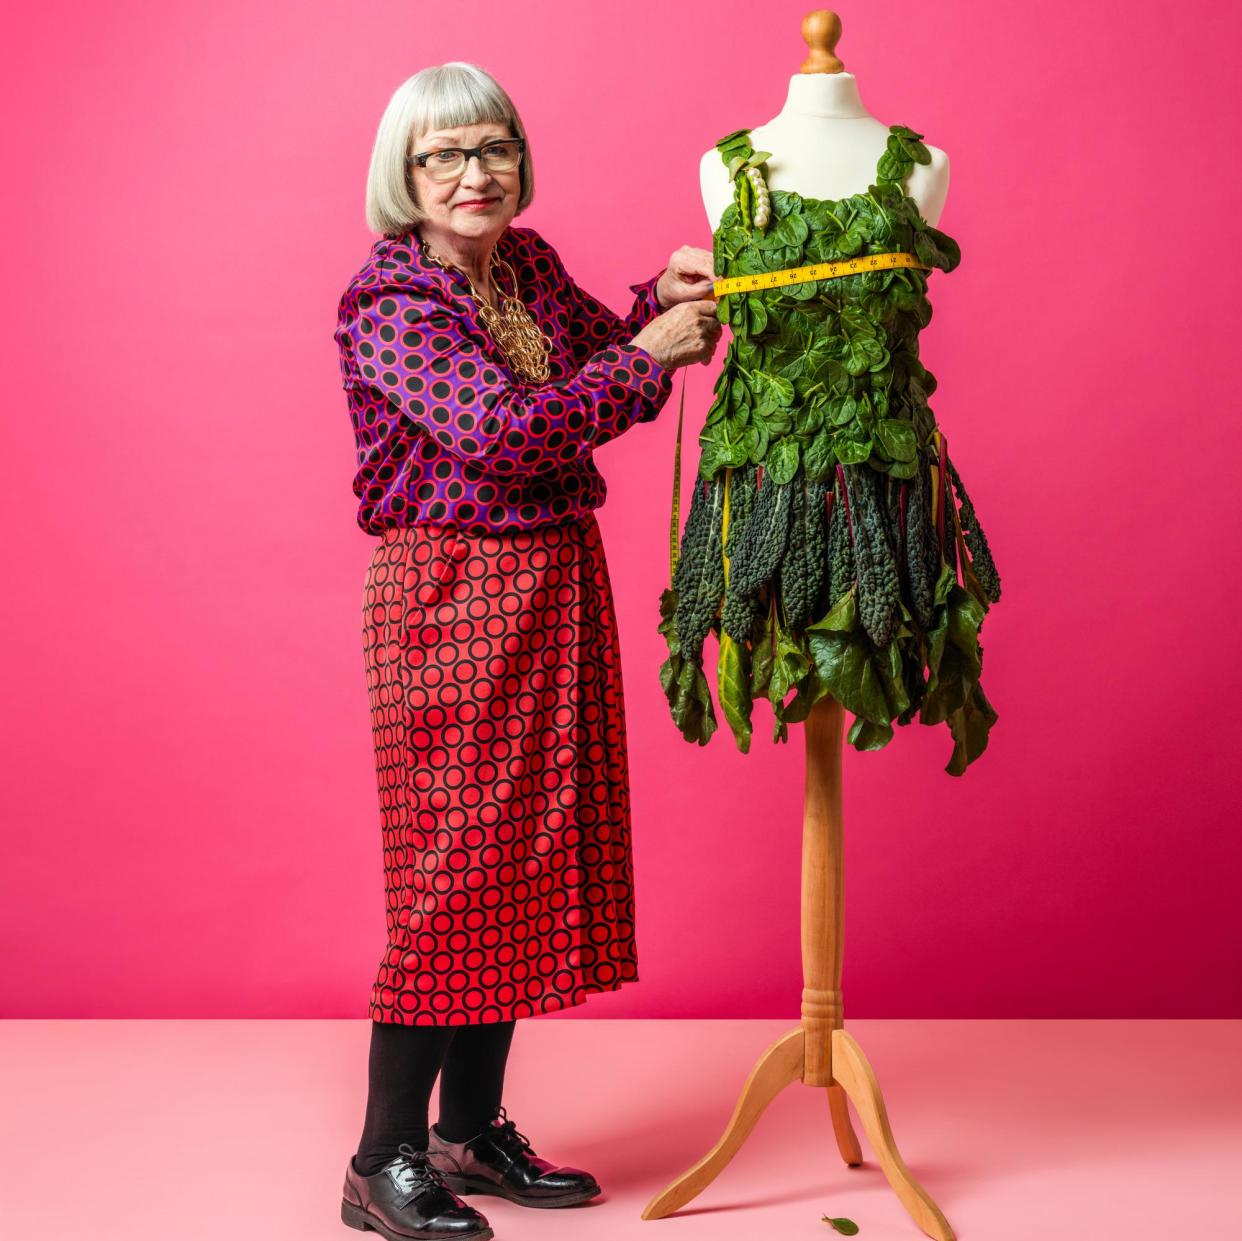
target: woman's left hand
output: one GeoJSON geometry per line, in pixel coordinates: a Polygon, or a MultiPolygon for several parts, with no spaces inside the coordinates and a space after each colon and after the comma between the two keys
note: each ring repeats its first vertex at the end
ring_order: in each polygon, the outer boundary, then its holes
{"type": "Polygon", "coordinates": [[[692,301],[710,297],[715,279],[713,254],[710,250],[689,246],[682,246],[672,254],[667,268],[657,283],[656,294],[661,305],[666,309],[683,302],[692,301]]]}

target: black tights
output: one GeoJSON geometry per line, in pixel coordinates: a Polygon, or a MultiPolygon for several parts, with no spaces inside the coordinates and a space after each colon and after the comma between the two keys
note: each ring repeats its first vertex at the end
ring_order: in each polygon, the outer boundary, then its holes
{"type": "Polygon", "coordinates": [[[437,1076],[441,1077],[438,1131],[448,1142],[464,1142],[485,1127],[500,1108],[505,1069],[515,1025],[513,1021],[460,1026],[419,1026],[372,1022],[368,1069],[369,1085],[363,1133],[353,1164],[362,1175],[373,1175],[396,1155],[399,1144],[407,1143],[419,1151],[427,1149],[430,1095],[437,1076]]]}

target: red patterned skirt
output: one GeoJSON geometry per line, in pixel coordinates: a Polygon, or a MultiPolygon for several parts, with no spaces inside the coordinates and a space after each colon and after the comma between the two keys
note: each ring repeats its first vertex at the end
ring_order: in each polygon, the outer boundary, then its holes
{"type": "Polygon", "coordinates": [[[637,978],[625,713],[612,591],[597,521],[591,518],[524,531],[474,534],[428,524],[387,529],[378,541],[366,575],[363,609],[364,651],[381,812],[388,940],[368,1008],[372,1020],[419,1025],[456,1025],[499,1021],[562,1009],[637,978]]]}

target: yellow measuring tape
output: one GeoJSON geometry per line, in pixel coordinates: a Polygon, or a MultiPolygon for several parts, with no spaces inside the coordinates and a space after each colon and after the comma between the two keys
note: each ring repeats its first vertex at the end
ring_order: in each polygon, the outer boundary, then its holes
{"type": "Polygon", "coordinates": [[[685,390],[685,371],[683,367],[683,377],[675,448],[672,513],[670,529],[670,587],[675,573],[678,559],[680,526],[679,512],[681,470],[680,466],[685,390]]]}
{"type": "MultiPolygon", "coordinates": [[[[903,267],[930,270],[930,266],[908,252],[885,252],[836,261],[764,273],[722,278],[713,282],[713,296],[717,298],[737,293],[750,292],[871,271],[903,267]]],[[[672,510],[670,526],[670,585],[677,566],[680,530],[681,449],[685,391],[685,374],[684,368],[675,451],[672,510]]]]}
{"type": "Polygon", "coordinates": [[[916,256],[907,252],[888,252],[770,272],[722,278],[713,283],[713,295],[717,298],[737,293],[750,292],[871,271],[898,268],[918,268],[930,271],[929,265],[921,262],[916,256]]]}

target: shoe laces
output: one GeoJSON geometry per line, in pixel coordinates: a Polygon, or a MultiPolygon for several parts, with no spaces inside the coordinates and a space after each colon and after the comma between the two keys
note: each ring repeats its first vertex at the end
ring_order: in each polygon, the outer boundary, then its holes
{"type": "Polygon", "coordinates": [[[401,1143],[398,1148],[398,1156],[403,1166],[403,1171],[407,1171],[411,1181],[410,1188],[429,1188],[434,1187],[447,1188],[442,1172],[428,1160],[428,1151],[417,1149],[406,1143],[401,1143]]]}
{"type": "Polygon", "coordinates": [[[502,1121],[498,1131],[510,1139],[516,1139],[521,1145],[522,1151],[528,1151],[533,1154],[533,1149],[526,1135],[517,1130],[515,1123],[512,1119],[509,1119],[505,1108],[501,1106],[496,1118],[502,1121]]]}

